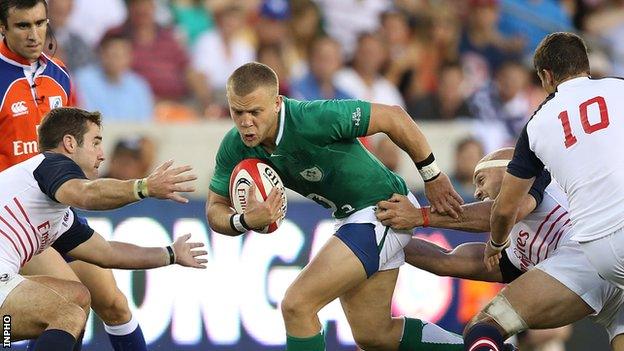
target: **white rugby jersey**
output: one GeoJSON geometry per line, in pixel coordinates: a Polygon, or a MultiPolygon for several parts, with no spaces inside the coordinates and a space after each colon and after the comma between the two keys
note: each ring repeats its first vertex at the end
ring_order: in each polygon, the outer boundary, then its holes
{"type": "Polygon", "coordinates": [[[34,256],[48,247],[53,246],[62,253],[68,252],[90,238],[93,232],[84,219],[75,214],[71,208],[56,201],[54,194],[63,183],[71,179],[79,178],[84,179],[85,175],[76,163],[64,155],[56,153],[43,153],[0,172],[0,269],[11,270],[3,273],[17,273],[21,267],[34,256]]]}
{"type": "Polygon", "coordinates": [[[538,206],[521,221],[515,224],[510,233],[510,245],[506,250],[507,256],[514,266],[524,272],[546,259],[558,247],[570,239],[572,233],[567,199],[564,192],[556,182],[552,180],[543,192],[541,203],[534,193],[534,187],[530,193],[538,200],[538,206]]]}
{"type": "Polygon", "coordinates": [[[525,127],[517,143],[513,159],[508,167],[508,172],[517,177],[527,179],[537,175],[544,165],[554,178],[563,188],[570,204],[570,214],[574,230],[573,239],[581,242],[593,240],[609,234],[624,226],[624,158],[621,153],[624,148],[624,80],[615,78],[591,79],[587,77],[580,77],[559,84],[556,92],[548,97],[525,127]]]}

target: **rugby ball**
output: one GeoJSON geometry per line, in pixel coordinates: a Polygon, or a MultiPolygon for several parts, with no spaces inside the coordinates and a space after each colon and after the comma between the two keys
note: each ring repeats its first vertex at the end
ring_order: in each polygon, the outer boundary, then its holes
{"type": "MultiPolygon", "coordinates": [[[[273,188],[277,187],[284,190],[283,182],[276,171],[264,161],[259,159],[252,158],[241,161],[234,169],[230,178],[230,199],[233,207],[237,213],[243,213],[246,209],[248,201],[249,189],[253,182],[256,186],[256,199],[260,202],[264,202],[273,188]]],[[[273,232],[278,228],[285,216],[287,207],[287,201],[285,192],[282,193],[283,205],[282,209],[283,217],[261,229],[253,231],[261,233],[269,233],[273,232]]]]}

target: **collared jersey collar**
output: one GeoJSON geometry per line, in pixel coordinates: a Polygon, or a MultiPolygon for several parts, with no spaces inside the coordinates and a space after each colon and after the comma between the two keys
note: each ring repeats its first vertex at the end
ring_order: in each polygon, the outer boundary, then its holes
{"type": "MultiPolygon", "coordinates": [[[[8,46],[5,39],[0,41],[0,53],[5,59],[5,61],[9,62],[15,65],[26,66],[30,66],[33,64],[27,59],[12,51],[8,46]]],[[[39,59],[40,63],[45,63],[46,59],[45,54],[44,56],[43,52],[39,59]]]]}
{"type": "Polygon", "coordinates": [[[566,90],[590,80],[590,77],[586,76],[581,76],[583,77],[579,77],[567,80],[561,83],[557,86],[557,91],[566,90]]]}
{"type": "Polygon", "coordinates": [[[276,139],[276,148],[280,142],[283,135],[283,133],[285,122],[285,104],[284,99],[283,97],[282,101],[279,114],[279,126],[278,133],[276,139]]]}

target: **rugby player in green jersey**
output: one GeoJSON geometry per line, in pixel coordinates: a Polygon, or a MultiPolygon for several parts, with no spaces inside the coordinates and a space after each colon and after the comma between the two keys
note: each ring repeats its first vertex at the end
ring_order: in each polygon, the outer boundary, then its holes
{"type": "Polygon", "coordinates": [[[233,236],[242,234],[241,223],[245,229],[261,228],[281,217],[281,197],[275,187],[264,203],[250,200],[244,214],[234,213],[229,198],[229,178],[234,167],[245,158],[264,158],[276,169],[287,187],[332,210],[337,222],[335,233],[289,287],[281,304],[287,335],[287,351],[325,351],[325,342],[317,314],[320,309],[339,297],[357,344],[365,350],[425,350],[421,344],[423,325],[416,319],[391,317],[391,301],[400,266],[404,263],[403,248],[411,238],[411,231],[395,231],[377,221],[374,210],[376,203],[397,193],[409,196],[416,206],[416,199],[410,194],[404,181],[385,167],[361,145],[357,138],[381,132],[386,134],[413,159],[425,183],[426,194],[434,211],[455,216],[460,212],[462,200],[453,188],[448,178],[437,166],[426,138],[408,114],[399,107],[354,100],[336,100],[301,102],[278,95],[278,77],[267,65],[249,62],[235,70],[228,80],[227,93],[231,116],[237,126],[225,135],[216,157],[216,166],[210,185],[206,210],[208,222],[215,231],[233,236]]]}

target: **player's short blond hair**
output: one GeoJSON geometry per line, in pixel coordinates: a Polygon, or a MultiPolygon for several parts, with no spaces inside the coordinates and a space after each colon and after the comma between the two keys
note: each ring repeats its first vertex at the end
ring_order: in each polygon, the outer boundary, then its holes
{"type": "Polygon", "coordinates": [[[227,93],[233,93],[238,96],[245,96],[251,93],[260,87],[267,87],[275,89],[275,94],[277,94],[279,90],[278,76],[273,69],[266,65],[258,62],[250,62],[239,67],[229,76],[227,83],[227,93]]]}

